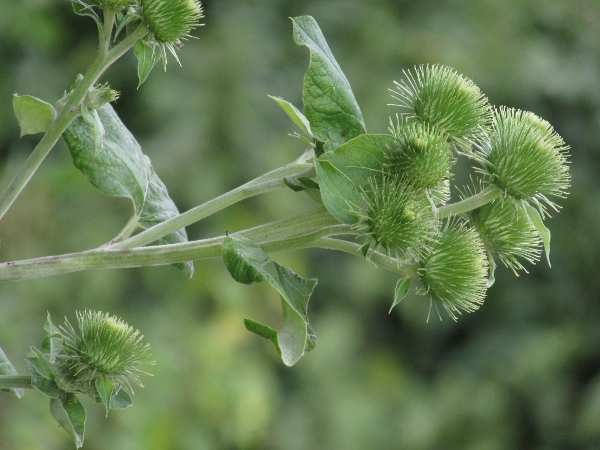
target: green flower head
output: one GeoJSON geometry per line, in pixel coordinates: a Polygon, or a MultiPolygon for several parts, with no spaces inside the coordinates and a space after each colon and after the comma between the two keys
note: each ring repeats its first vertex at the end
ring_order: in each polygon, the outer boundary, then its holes
{"type": "Polygon", "coordinates": [[[428,66],[421,65],[415,68],[414,72],[404,72],[404,80],[393,83],[397,86],[391,90],[393,98],[399,101],[397,105],[408,111],[401,114],[407,122],[419,122],[434,127],[444,132],[449,140],[464,150],[469,150],[473,142],[477,142],[481,137],[489,121],[490,113],[490,107],[487,99],[473,81],[459,74],[449,67],[436,65],[428,66]]]}
{"type": "Polygon", "coordinates": [[[182,39],[189,37],[191,31],[199,25],[198,21],[203,17],[201,3],[197,0],[140,0],[143,18],[156,42],[168,46],[178,45],[182,39]]]}
{"type": "Polygon", "coordinates": [[[95,395],[95,382],[100,376],[110,379],[117,389],[122,388],[131,393],[131,380],[142,387],[138,374],[147,372],[141,371],[140,366],[153,363],[148,361],[149,351],[149,345],[141,343],[144,336],[121,320],[106,313],[86,310],[77,313],[78,333],[67,319],[62,329],[63,339],[62,346],[64,353],[59,364],[56,381],[60,388],[68,392],[80,392],[95,395]]]}
{"type": "Polygon", "coordinates": [[[530,220],[524,208],[515,200],[511,197],[499,198],[471,212],[468,217],[481,236],[487,249],[496,256],[504,265],[512,270],[517,276],[517,270],[525,270],[520,260],[524,260],[533,263],[537,262],[541,255],[541,239],[537,230],[530,220]]]}
{"type": "Polygon", "coordinates": [[[408,186],[395,178],[384,177],[381,181],[377,182],[371,179],[368,188],[365,192],[365,197],[367,204],[367,211],[358,213],[360,218],[355,226],[357,230],[368,237],[367,248],[373,244],[381,246],[386,252],[403,255],[407,253],[418,254],[423,252],[434,228],[431,207],[425,195],[408,186]]]}
{"type": "Polygon", "coordinates": [[[508,108],[502,108],[494,112],[492,129],[488,138],[481,146],[476,159],[483,165],[480,170],[488,180],[516,199],[530,202],[539,207],[543,214],[546,204],[557,211],[557,206],[549,197],[564,198],[570,185],[570,178],[567,158],[569,149],[548,123],[531,113],[508,108]]]}
{"type": "Polygon", "coordinates": [[[403,177],[410,185],[416,188],[433,188],[439,185],[443,180],[449,176],[449,169],[453,162],[453,155],[449,144],[444,135],[435,129],[420,123],[415,123],[403,126],[398,126],[391,130],[397,140],[392,148],[386,149],[386,160],[385,169],[390,174],[403,177]]]}
{"type": "Polygon", "coordinates": [[[432,301],[440,303],[451,317],[456,320],[456,314],[462,311],[471,312],[479,308],[484,299],[487,287],[488,277],[488,263],[483,242],[475,230],[468,228],[465,224],[452,219],[444,226],[439,235],[432,245],[430,251],[421,259],[418,271],[419,277],[424,285],[424,291],[429,294],[432,301]]]}

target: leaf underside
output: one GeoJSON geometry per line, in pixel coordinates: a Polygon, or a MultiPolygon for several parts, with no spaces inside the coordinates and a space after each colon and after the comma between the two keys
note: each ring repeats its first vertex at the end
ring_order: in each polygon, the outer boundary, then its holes
{"type": "Polygon", "coordinates": [[[282,361],[288,366],[292,366],[308,351],[315,347],[317,339],[308,321],[307,312],[308,301],[317,283],[317,279],[309,279],[301,277],[289,269],[271,260],[267,254],[247,238],[235,235],[230,235],[223,242],[222,250],[224,261],[231,275],[236,281],[247,284],[258,282],[265,282],[277,290],[281,296],[283,315],[281,328],[277,330],[270,327],[248,319],[244,322],[247,329],[261,336],[272,340],[281,356],[282,361]]]}
{"type": "MultiPolygon", "coordinates": [[[[72,156],[74,165],[84,174],[91,184],[107,195],[128,198],[132,201],[139,228],[146,229],[178,215],[179,211],[167,192],[167,188],[154,171],[148,157],[143,153],[140,145],[122,122],[110,104],[106,104],[96,111],[103,130],[99,146],[98,127],[83,116],[77,117],[63,134],[72,156]]],[[[157,241],[158,244],[178,243],[187,241],[186,229],[181,229],[157,241]]],[[[190,276],[194,273],[192,261],[174,265],[190,276]]]]}

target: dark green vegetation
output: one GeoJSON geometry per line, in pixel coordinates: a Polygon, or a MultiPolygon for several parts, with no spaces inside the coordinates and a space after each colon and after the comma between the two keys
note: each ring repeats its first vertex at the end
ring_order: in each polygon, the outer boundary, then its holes
{"type": "MultiPolygon", "coordinates": [[[[598,152],[600,10],[592,1],[575,10],[569,2],[465,2],[432,4],[429,9],[416,2],[311,2],[292,7],[283,2],[266,6],[256,2],[205,2],[207,26],[180,53],[184,71],[171,64],[167,74],[155,70],[138,92],[134,61],[131,55],[109,70],[110,85],[124,94],[115,107],[142,145],[181,211],[293,159],[302,150],[302,143],[285,135],[295,130],[266,94],[280,96],[300,106],[301,81],[306,67],[306,51],[292,44],[289,17],[309,13],[317,19],[354,90],[371,133],[384,132],[394,108],[382,108],[402,69],[423,63],[447,64],[473,79],[494,103],[532,111],[547,119],[572,147],[572,192],[553,222],[552,271],[541,263],[516,280],[510,271],[501,270],[481,310],[454,321],[424,323],[428,307],[425,297],[408,298],[387,315],[396,277],[355,258],[329,252],[311,251],[274,257],[300,274],[321,279],[310,302],[311,321],[322,343],[290,371],[282,367],[270,344],[246,332],[241,325],[244,316],[278,324],[278,295],[262,285],[243,286],[233,283],[220,260],[198,263],[192,281],[170,267],[92,272],[2,285],[0,342],[7,353],[16,354],[29,346],[48,310],[56,319],[85,307],[110,311],[143,331],[158,363],[144,390],[136,391],[136,408],[104,418],[101,408],[91,416],[86,448],[483,448],[589,447],[598,437],[600,410],[600,343],[597,269],[598,152]]],[[[63,143],[52,154],[0,226],[3,261],[80,250],[103,243],[119,232],[131,204],[101,196],[72,167],[63,143]]],[[[66,89],[65,74],[75,75],[88,65],[95,46],[95,30],[89,21],[72,15],[67,4],[44,10],[28,3],[8,6],[0,23],[0,102],[8,107],[14,91],[54,100],[66,89]]],[[[3,395],[0,406],[0,448],[62,448],[65,442],[33,396],[20,401],[3,395]]],[[[251,200],[187,231],[192,239],[235,231],[298,209],[299,195],[282,192],[264,200],[251,200]]],[[[16,140],[18,129],[11,113],[0,117],[0,141],[6,182],[36,141],[36,136],[16,140]]]]}

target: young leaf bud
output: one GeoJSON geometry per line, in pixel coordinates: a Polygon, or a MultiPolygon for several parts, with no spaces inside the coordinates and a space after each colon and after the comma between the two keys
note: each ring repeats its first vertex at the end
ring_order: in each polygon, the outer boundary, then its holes
{"type": "Polygon", "coordinates": [[[449,169],[453,161],[453,154],[445,136],[434,128],[419,123],[415,123],[396,128],[393,133],[397,140],[392,148],[386,149],[386,163],[385,168],[388,173],[392,175],[403,177],[405,181],[415,188],[433,188],[439,185],[449,174],[449,169]]]}
{"type": "Polygon", "coordinates": [[[147,373],[139,369],[141,365],[153,364],[147,360],[149,353],[149,344],[142,344],[143,336],[137,331],[121,320],[106,313],[86,310],[77,314],[79,333],[75,331],[74,327],[66,319],[64,327],[61,327],[63,338],[62,347],[65,355],[59,356],[60,360],[56,374],[56,383],[63,390],[70,392],[81,392],[94,396],[98,395],[95,384],[98,378],[102,377],[111,381],[115,387],[117,392],[121,387],[131,394],[131,387],[130,380],[141,386],[138,373],[147,373]]]}
{"type": "Polygon", "coordinates": [[[360,218],[355,228],[368,236],[368,247],[372,244],[379,245],[388,252],[403,255],[409,252],[419,254],[425,250],[425,244],[429,241],[434,225],[432,217],[431,205],[423,193],[418,192],[395,178],[385,177],[378,183],[371,178],[365,197],[367,204],[367,211],[358,213],[360,218]]]}
{"type": "Polygon", "coordinates": [[[478,141],[488,123],[490,114],[490,107],[487,99],[473,81],[459,74],[449,67],[436,65],[428,66],[421,65],[415,68],[415,72],[404,72],[405,79],[400,82],[394,82],[396,89],[391,89],[392,95],[399,102],[396,106],[409,110],[401,114],[407,122],[419,122],[437,128],[446,134],[448,139],[465,150],[469,150],[472,143],[478,141]]]}
{"type": "Polygon", "coordinates": [[[517,275],[517,270],[525,270],[519,258],[534,264],[539,260],[541,253],[541,238],[535,227],[530,221],[526,212],[520,204],[511,197],[499,198],[471,212],[469,216],[471,222],[482,238],[487,249],[498,257],[500,261],[517,275]]]}
{"type": "Polygon", "coordinates": [[[483,242],[475,230],[466,227],[464,223],[453,220],[445,225],[428,253],[422,258],[418,272],[426,292],[430,295],[432,300],[440,303],[452,319],[456,320],[456,314],[462,311],[471,312],[479,308],[485,296],[488,277],[488,263],[483,242]]]}
{"type": "Polygon", "coordinates": [[[488,139],[482,144],[477,158],[482,166],[481,172],[493,183],[518,200],[525,200],[539,207],[543,214],[545,204],[557,211],[557,205],[547,197],[564,198],[570,185],[570,178],[567,158],[568,148],[547,122],[532,114],[509,108],[503,108],[493,113],[493,126],[488,139]]]}
{"type": "Polygon", "coordinates": [[[171,45],[178,44],[183,39],[189,37],[190,32],[199,25],[198,21],[203,17],[201,3],[197,0],[140,0],[143,18],[157,43],[171,45]]]}

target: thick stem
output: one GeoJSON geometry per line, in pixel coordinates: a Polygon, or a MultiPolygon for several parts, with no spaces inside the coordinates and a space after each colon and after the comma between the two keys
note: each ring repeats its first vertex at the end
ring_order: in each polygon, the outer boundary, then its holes
{"type": "Polygon", "coordinates": [[[39,167],[47,155],[72,121],[79,113],[79,108],[88,91],[112,63],[121,56],[148,32],[145,24],[140,26],[109,51],[103,37],[101,38],[97,56],[78,86],[68,95],[65,105],[60,111],[48,130],[44,135],[19,171],[14,177],[0,198],[0,219],[3,217],[39,167]]]}
{"type": "Polygon", "coordinates": [[[490,185],[480,192],[459,202],[452,204],[446,205],[438,209],[438,217],[442,219],[463,214],[478,208],[498,198],[502,195],[502,190],[498,187],[494,185],[490,185]]]}
{"type": "MultiPolygon", "coordinates": [[[[0,264],[0,281],[10,281],[44,277],[92,269],[130,268],[144,266],[164,265],[188,261],[207,259],[221,256],[221,247],[226,235],[213,238],[190,242],[129,249],[102,248],[83,252],[4,263],[0,264]]],[[[243,231],[238,234],[246,235],[268,252],[283,251],[310,247],[310,242],[323,236],[347,234],[349,230],[348,226],[340,224],[320,208],[314,211],[304,214],[304,233],[300,237],[301,230],[296,221],[303,216],[299,215],[280,221],[243,231]]]]}
{"type": "Polygon", "coordinates": [[[0,375],[0,389],[32,389],[32,381],[31,376],[5,375],[0,375]]]}
{"type": "Polygon", "coordinates": [[[301,160],[281,167],[251,181],[207,202],[159,224],[123,241],[110,245],[111,249],[121,249],[139,247],[149,244],[180,229],[205,218],[221,210],[245,199],[286,187],[283,179],[287,177],[310,173],[314,168],[312,164],[305,162],[303,157],[301,160]]]}

